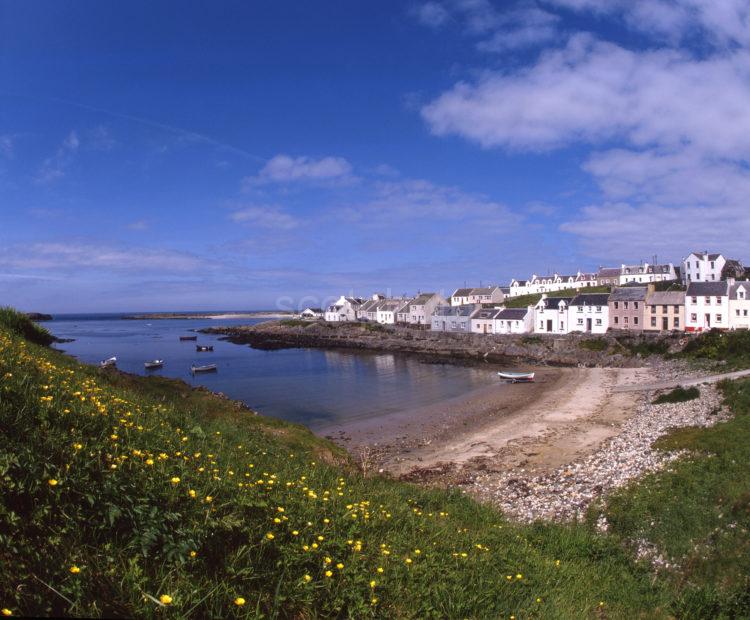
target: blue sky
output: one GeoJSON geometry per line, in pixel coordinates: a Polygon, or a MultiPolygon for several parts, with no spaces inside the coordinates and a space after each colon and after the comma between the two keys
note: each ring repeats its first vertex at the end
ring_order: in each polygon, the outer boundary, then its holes
{"type": "Polygon", "coordinates": [[[532,0],[496,2],[481,0],[357,3],[16,2],[0,0],[0,303],[49,312],[241,308],[311,305],[342,293],[449,291],[464,284],[501,283],[533,273],[568,272],[658,256],[675,262],[692,250],[709,249],[747,260],[750,225],[750,8],[741,0],[532,0]]]}

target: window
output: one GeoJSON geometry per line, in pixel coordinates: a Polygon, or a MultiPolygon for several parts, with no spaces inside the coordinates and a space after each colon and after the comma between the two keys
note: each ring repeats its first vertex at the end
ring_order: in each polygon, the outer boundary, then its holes
{"type": "Polygon", "coordinates": [[[619,324],[619,318],[620,317],[616,316],[614,318],[614,324],[617,325],[619,324]]]}
{"type": "Polygon", "coordinates": [[[693,296],[691,300],[692,305],[693,304],[697,304],[697,297],[693,296]]]}
{"type": "Polygon", "coordinates": [[[600,319],[596,319],[595,323],[597,326],[601,326],[602,324],[602,320],[600,319]]]}
{"type": "Polygon", "coordinates": [[[736,316],[740,316],[740,311],[738,308],[736,311],[736,316]]]}
{"type": "Polygon", "coordinates": [[[628,325],[629,321],[629,317],[625,315],[624,320],[625,325],[628,325]]]}
{"type": "Polygon", "coordinates": [[[652,314],[656,312],[656,306],[652,306],[651,305],[650,310],[652,314]]]}
{"type": "Polygon", "coordinates": [[[711,261],[710,264],[711,269],[714,269],[715,267],[715,262],[713,261],[711,261]]]}
{"type": "Polygon", "coordinates": [[[711,298],[707,296],[706,298],[705,296],[705,303],[708,305],[712,304],[711,303],[711,298]]]}
{"type": "Polygon", "coordinates": [[[651,317],[651,327],[655,327],[657,326],[656,317],[651,317]]]}
{"type": "Polygon", "coordinates": [[[678,305],[674,305],[673,308],[674,312],[677,313],[679,312],[680,308],[680,306],[678,305]]]}
{"type": "Polygon", "coordinates": [[[619,302],[617,301],[614,302],[614,307],[615,309],[619,309],[619,302]]]}
{"type": "Polygon", "coordinates": [[[662,308],[663,313],[667,313],[668,311],[668,307],[667,305],[663,305],[662,308]]]}
{"type": "Polygon", "coordinates": [[[639,307],[637,300],[635,303],[634,301],[634,308],[636,309],[640,308],[639,307]]]}
{"type": "Polygon", "coordinates": [[[748,310],[743,310],[743,316],[747,317],[748,315],[748,310]]]}
{"type": "Polygon", "coordinates": [[[627,309],[629,308],[629,302],[625,301],[624,304],[624,308],[627,309]]]}
{"type": "Polygon", "coordinates": [[[544,330],[544,321],[542,321],[544,320],[540,321],[540,325],[539,326],[540,330],[544,330]]]}
{"type": "Polygon", "coordinates": [[[697,322],[697,314],[695,313],[691,313],[690,317],[692,322],[697,322]]]}
{"type": "Polygon", "coordinates": [[[679,317],[675,316],[673,320],[673,324],[674,328],[679,328],[680,326],[680,324],[679,317]]]}
{"type": "Polygon", "coordinates": [[[583,313],[583,309],[580,305],[578,308],[577,306],[577,312],[581,313],[582,311],[583,313]]]}
{"type": "Polygon", "coordinates": [[[638,325],[639,323],[639,319],[638,317],[634,317],[633,323],[635,324],[633,325],[638,325]]]}
{"type": "Polygon", "coordinates": [[[716,317],[716,321],[717,323],[721,323],[722,321],[722,314],[717,314],[716,317]]]}
{"type": "Polygon", "coordinates": [[[577,323],[579,325],[583,325],[583,320],[582,318],[578,318],[577,323]]]}

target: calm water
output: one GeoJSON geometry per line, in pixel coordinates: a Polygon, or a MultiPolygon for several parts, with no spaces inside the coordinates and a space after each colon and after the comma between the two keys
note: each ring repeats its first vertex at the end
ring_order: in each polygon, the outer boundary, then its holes
{"type": "Polygon", "coordinates": [[[263,414],[302,423],[315,430],[360,417],[370,417],[429,404],[459,395],[496,380],[496,374],[488,370],[422,363],[400,355],[339,352],[313,349],[291,349],[275,351],[262,351],[222,341],[212,335],[198,334],[197,344],[212,344],[215,352],[196,353],[196,341],[179,342],[179,335],[191,335],[193,330],[208,326],[248,324],[259,322],[248,319],[222,320],[163,320],[141,321],[122,320],[120,315],[60,315],[45,325],[56,336],[76,340],[56,346],[86,363],[94,363],[116,355],[120,370],[145,375],[143,362],[157,358],[166,360],[164,368],[153,373],[184,380],[191,385],[201,385],[242,401],[263,414]],[[189,367],[194,363],[218,363],[218,373],[191,376],[189,367]]]}

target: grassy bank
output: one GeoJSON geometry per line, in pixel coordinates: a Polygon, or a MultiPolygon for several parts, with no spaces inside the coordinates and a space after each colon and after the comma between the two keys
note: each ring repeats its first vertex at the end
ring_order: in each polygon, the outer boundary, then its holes
{"type": "MultiPolygon", "coordinates": [[[[0,566],[0,607],[15,614],[162,617],[267,617],[538,618],[662,618],[685,609],[685,585],[674,579],[654,579],[646,566],[635,563],[620,541],[639,520],[633,511],[614,521],[616,536],[599,536],[587,524],[519,526],[508,522],[496,511],[455,493],[421,488],[380,478],[364,478],[351,468],[342,452],[301,427],[259,417],[234,403],[172,380],[134,377],[84,366],[58,353],[33,344],[0,325],[0,566]]],[[[644,514],[657,509],[670,516],[681,500],[666,493],[658,505],[640,501],[644,514]]],[[[712,584],[721,599],[723,583],[718,578],[712,584]]],[[[698,493],[690,502],[706,499],[698,493]]],[[[738,492],[743,478],[735,478],[738,492]]]]}
{"type": "MultiPolygon", "coordinates": [[[[597,286],[578,289],[566,289],[547,293],[547,297],[553,297],[574,298],[577,294],[608,293],[611,291],[611,287],[605,286],[597,286]]],[[[541,298],[543,294],[531,294],[514,297],[507,297],[503,303],[508,308],[524,308],[530,305],[536,305],[541,298]]]]}

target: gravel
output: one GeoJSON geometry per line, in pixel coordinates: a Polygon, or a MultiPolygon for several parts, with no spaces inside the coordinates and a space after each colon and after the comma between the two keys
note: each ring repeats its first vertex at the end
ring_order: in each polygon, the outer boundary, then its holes
{"type": "MultiPolygon", "coordinates": [[[[547,473],[537,474],[519,469],[510,472],[479,474],[472,477],[466,490],[499,507],[510,517],[527,523],[540,519],[562,521],[582,518],[591,502],[645,474],[663,469],[676,460],[686,455],[684,451],[668,452],[652,449],[652,443],[672,429],[691,426],[708,427],[731,416],[722,405],[722,399],[715,386],[701,385],[699,399],[682,403],[651,405],[654,393],[647,393],[634,414],[623,426],[620,433],[606,442],[599,450],[582,460],[573,462],[547,473]]],[[[607,523],[598,523],[601,530],[606,530],[607,523]]],[[[671,378],[660,372],[655,372],[663,379],[671,378]]]]}

